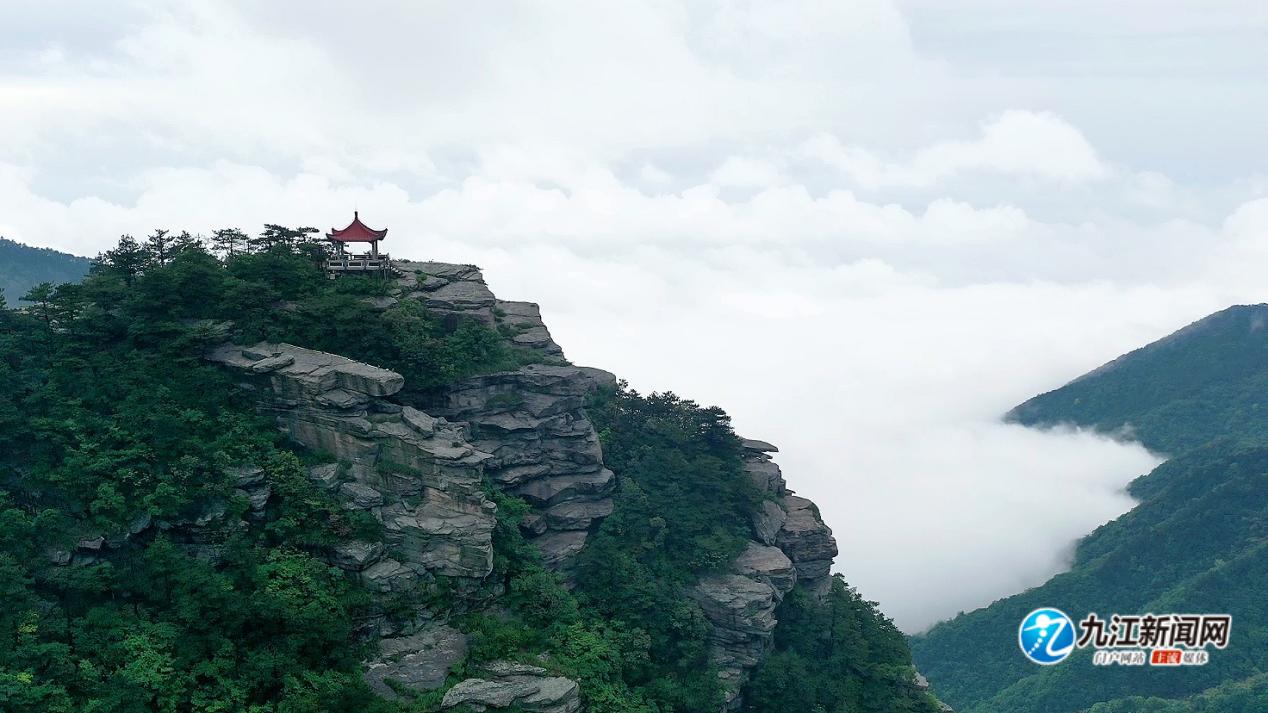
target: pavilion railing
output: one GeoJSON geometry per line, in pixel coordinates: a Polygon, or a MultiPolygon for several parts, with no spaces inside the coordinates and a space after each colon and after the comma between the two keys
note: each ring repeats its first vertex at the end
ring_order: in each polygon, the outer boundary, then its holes
{"type": "Polygon", "coordinates": [[[372,255],[367,254],[359,255],[349,254],[332,256],[325,261],[325,268],[328,273],[357,272],[387,272],[391,270],[391,260],[388,254],[372,255]]]}

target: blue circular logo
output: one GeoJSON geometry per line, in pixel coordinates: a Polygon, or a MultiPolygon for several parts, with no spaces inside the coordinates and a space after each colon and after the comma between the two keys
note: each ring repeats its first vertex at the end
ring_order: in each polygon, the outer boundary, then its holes
{"type": "Polygon", "coordinates": [[[1022,620],[1018,632],[1020,648],[1027,658],[1038,664],[1049,665],[1058,663],[1066,658],[1072,652],[1075,642],[1074,622],[1063,612],[1052,608],[1041,608],[1033,611],[1022,620]]]}

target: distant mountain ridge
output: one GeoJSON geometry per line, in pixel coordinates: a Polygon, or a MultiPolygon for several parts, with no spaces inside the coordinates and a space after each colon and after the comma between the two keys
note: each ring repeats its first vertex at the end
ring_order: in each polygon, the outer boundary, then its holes
{"type": "Polygon", "coordinates": [[[1128,429],[1147,447],[1159,452],[1176,453],[1233,433],[1268,444],[1268,431],[1252,426],[1268,419],[1259,409],[1268,407],[1268,304],[1233,306],[1195,322],[1162,339],[1120,357],[1053,391],[1035,397],[1012,409],[1005,419],[1033,427],[1070,423],[1106,432],[1128,429]]]}
{"type": "Polygon", "coordinates": [[[1030,399],[1009,412],[1007,419],[1036,427],[1071,424],[1104,432],[1128,433],[1152,449],[1173,457],[1128,488],[1140,505],[1080,541],[1072,568],[1042,585],[945,622],[913,640],[913,657],[939,694],[960,712],[1125,713],[1132,711],[1268,711],[1268,594],[1259,583],[1268,581],[1268,328],[1268,304],[1232,306],[1119,358],[1055,390],[1030,399]],[[1229,649],[1215,652],[1209,665],[1171,669],[1091,666],[1089,650],[1079,651],[1057,666],[1041,667],[1028,663],[1016,648],[1016,627],[1025,613],[1042,606],[1058,607],[1077,619],[1092,611],[1106,618],[1111,614],[1206,612],[1233,614],[1234,628],[1229,649]]]}
{"type": "Polygon", "coordinates": [[[79,281],[86,275],[91,265],[90,259],[45,248],[37,248],[0,237],[0,289],[10,307],[17,306],[20,298],[33,287],[43,282],[59,283],[79,281]]]}

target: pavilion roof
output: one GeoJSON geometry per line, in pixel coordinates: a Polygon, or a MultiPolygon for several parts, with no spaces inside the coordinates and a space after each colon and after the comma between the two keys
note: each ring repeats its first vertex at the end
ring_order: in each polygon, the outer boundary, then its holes
{"type": "Polygon", "coordinates": [[[358,212],[354,211],[354,219],[348,226],[342,229],[333,229],[325,235],[328,239],[338,242],[373,242],[384,239],[387,233],[387,229],[377,230],[370,228],[360,221],[358,212]]]}

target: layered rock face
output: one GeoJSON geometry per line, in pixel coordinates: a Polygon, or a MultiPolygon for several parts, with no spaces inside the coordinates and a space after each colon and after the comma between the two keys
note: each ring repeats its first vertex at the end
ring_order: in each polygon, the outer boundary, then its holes
{"type": "Polygon", "coordinates": [[[402,294],[396,299],[413,299],[423,301],[433,314],[469,317],[501,331],[516,345],[536,350],[547,356],[562,359],[563,351],[553,340],[541,318],[539,306],[534,303],[500,300],[489,290],[477,266],[434,262],[396,261],[394,265],[401,275],[396,282],[402,294]]]}
{"type": "MultiPolygon", "coordinates": [[[[268,385],[260,390],[261,407],[292,440],[339,461],[310,469],[312,482],[336,494],[347,508],[371,513],[384,525],[384,542],[349,542],[328,553],[331,563],[360,576],[372,589],[385,593],[410,591],[435,574],[475,583],[490,573],[496,508],[481,489],[484,478],[533,506],[520,525],[548,564],[567,573],[569,557],[582,549],[589,532],[613,510],[614,474],[605,467],[598,436],[583,407],[592,391],[617,383],[610,372],[568,365],[532,303],[497,300],[475,266],[404,261],[393,296],[374,300],[382,309],[402,300],[418,300],[433,314],[473,318],[501,332],[516,345],[539,352],[543,363],[469,379],[425,397],[404,393],[400,374],[334,355],[286,344],[224,345],[208,357],[268,385]]],[[[727,696],[724,710],[738,710],[742,686],[770,648],[779,601],[797,585],[820,595],[828,590],[836,542],[811,502],[789,491],[767,442],[745,440],[744,470],[766,497],[752,521],[754,536],[726,573],[704,578],[691,594],[713,625],[711,654],[727,696]]],[[[392,697],[400,687],[423,690],[439,687],[466,652],[466,636],[442,622],[423,620],[406,629],[380,628],[379,655],[367,664],[366,681],[382,695],[392,697]]],[[[447,691],[442,707],[480,711],[510,708],[547,713],[571,713],[582,709],[577,683],[533,666],[495,661],[447,691]]],[[[262,513],[269,494],[267,483],[248,467],[235,477],[254,514],[262,513]]]]}
{"type": "Polygon", "coordinates": [[[447,691],[442,702],[442,709],[460,708],[481,713],[488,710],[511,709],[528,713],[575,713],[582,709],[579,686],[571,679],[551,675],[543,668],[512,662],[496,661],[481,665],[475,673],[478,677],[466,679],[447,691]]]}
{"type": "Polygon", "coordinates": [[[248,347],[225,345],[209,355],[208,359],[266,379],[270,389],[260,397],[262,410],[275,416],[280,429],[296,442],[337,459],[338,463],[312,469],[312,481],[338,495],[347,509],[368,511],[384,525],[384,543],[352,542],[331,554],[332,563],[358,573],[374,590],[397,591],[412,588],[423,575],[481,579],[492,570],[492,537],[496,507],[481,490],[483,464],[492,457],[468,443],[461,427],[385,399],[399,391],[405,382],[399,374],[338,356],[291,345],[262,343],[248,347]]]}
{"type": "Polygon", "coordinates": [[[451,669],[465,658],[468,649],[466,636],[456,629],[442,623],[431,622],[410,635],[384,639],[379,642],[379,657],[368,665],[363,678],[378,695],[392,700],[398,697],[392,684],[415,690],[428,690],[438,688],[444,684],[451,669]]]}
{"type": "Polygon", "coordinates": [[[738,710],[741,705],[740,694],[752,671],[763,659],[770,645],[777,621],[775,611],[782,598],[798,584],[807,590],[820,596],[827,592],[831,582],[830,567],[838,549],[831,530],[819,517],[817,509],[809,500],[794,495],[787,487],[780,470],[769,454],[778,451],[772,444],[745,439],[745,472],[768,498],[754,515],[753,530],[760,541],[750,542],[732,564],[731,573],[704,578],[691,593],[713,626],[711,659],[718,669],[725,696],[724,710],[738,710]]]}
{"type": "Polygon", "coordinates": [[[469,425],[473,445],[493,456],[485,465],[485,472],[505,491],[522,498],[535,508],[522,522],[525,534],[541,551],[546,564],[557,568],[565,564],[567,558],[581,549],[592,525],[613,511],[611,495],[616,479],[604,465],[597,433],[582,409],[587,395],[602,384],[615,384],[615,378],[606,372],[569,366],[531,365],[518,370],[470,379],[447,391],[445,404],[436,412],[469,425]]]}
{"type": "Polygon", "coordinates": [[[733,573],[708,577],[698,584],[691,594],[713,626],[711,637],[711,662],[716,665],[725,696],[725,710],[736,709],[740,706],[739,694],[750,673],[762,660],[769,646],[777,623],[774,611],[783,597],[797,582],[797,571],[789,558],[777,548],[751,541],[733,564],[733,573]]]}
{"type": "Polygon", "coordinates": [[[486,474],[505,491],[524,499],[535,509],[522,523],[527,537],[540,548],[547,566],[565,568],[568,557],[583,548],[587,533],[597,521],[611,513],[614,475],[604,467],[598,435],[583,409],[586,397],[597,388],[616,385],[616,377],[605,371],[565,364],[534,303],[499,300],[489,291],[479,270],[473,266],[428,262],[400,263],[402,299],[420,300],[432,313],[461,315],[478,320],[503,332],[517,345],[537,351],[551,363],[530,365],[514,371],[488,375],[460,382],[447,390],[441,403],[426,405],[430,411],[467,426],[473,446],[493,456],[483,464],[486,474]]]}
{"type": "MultiPolygon", "coordinates": [[[[401,375],[339,356],[287,344],[223,345],[207,357],[268,384],[260,390],[260,406],[292,440],[338,461],[310,469],[311,481],[337,495],[346,509],[370,512],[384,525],[384,541],[343,543],[328,554],[331,563],[360,576],[371,589],[387,594],[413,590],[435,574],[475,583],[490,573],[496,508],[481,489],[483,477],[535,508],[522,522],[525,533],[540,549],[548,565],[564,569],[570,556],[582,548],[589,530],[612,510],[613,474],[604,467],[598,436],[582,408],[588,395],[601,386],[615,385],[615,377],[607,372],[567,365],[532,303],[497,300],[474,265],[399,262],[395,295],[374,300],[383,309],[401,300],[418,300],[434,315],[473,318],[499,331],[518,347],[538,351],[544,363],[457,383],[424,404],[403,399],[401,375]]],[[[366,681],[384,697],[401,687],[424,690],[440,686],[467,649],[465,635],[442,623],[421,621],[402,631],[380,621],[379,655],[367,664],[366,681]]],[[[567,713],[581,708],[576,683],[535,670],[502,668],[459,684],[460,703],[476,710],[512,705],[524,710],[567,713]]],[[[268,497],[267,484],[244,473],[243,491],[253,504],[268,497]]]]}
{"type": "Polygon", "coordinates": [[[775,546],[785,553],[797,569],[799,583],[805,588],[819,595],[826,593],[831,581],[830,568],[839,550],[831,530],[822,520],[817,508],[810,500],[797,496],[788,488],[778,465],[774,463],[770,454],[778,451],[774,445],[761,441],[747,439],[742,442],[745,449],[744,468],[760,490],[768,495],[754,519],[754,531],[763,544],[775,546]]]}

